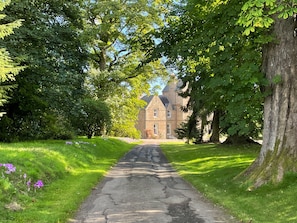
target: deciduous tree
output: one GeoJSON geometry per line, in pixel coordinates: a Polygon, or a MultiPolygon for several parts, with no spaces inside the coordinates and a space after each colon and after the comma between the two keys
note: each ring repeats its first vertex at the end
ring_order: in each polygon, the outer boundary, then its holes
{"type": "MultiPolygon", "coordinates": [[[[157,27],[162,25],[163,21],[162,15],[166,12],[167,4],[171,1],[163,0],[152,0],[138,1],[116,0],[114,1],[105,0],[101,1],[84,1],[84,34],[90,55],[89,65],[88,69],[89,73],[86,86],[93,96],[106,101],[112,109],[112,117],[113,123],[112,132],[119,136],[124,136],[137,137],[135,126],[139,109],[142,104],[140,97],[143,93],[148,93],[149,85],[149,81],[167,74],[160,61],[148,64],[144,66],[140,66],[145,54],[143,47],[143,37],[157,27]]],[[[154,44],[154,40],[150,39],[148,44],[154,44]]]]}
{"type": "Polygon", "coordinates": [[[11,98],[10,102],[6,106],[7,114],[1,125],[6,131],[8,138],[18,137],[19,139],[30,138],[43,138],[48,137],[48,121],[64,119],[66,123],[67,116],[74,106],[79,98],[83,96],[84,68],[86,65],[86,56],[83,43],[80,38],[82,28],[79,1],[64,1],[52,0],[48,1],[40,0],[35,1],[23,0],[12,0],[10,5],[5,8],[5,12],[8,16],[3,20],[8,23],[17,19],[23,19],[23,25],[16,31],[14,35],[9,36],[5,44],[11,55],[17,58],[17,62],[26,67],[16,79],[17,87],[10,94],[11,98]]]}
{"type": "MultiPolygon", "coordinates": [[[[158,46],[150,52],[153,58],[164,56],[168,58],[168,64],[173,64],[179,69],[179,76],[184,82],[188,84],[188,89],[184,96],[190,96],[189,108],[196,108],[198,116],[201,113],[219,111],[220,116],[219,121],[220,130],[232,136],[245,136],[245,138],[252,136],[257,136],[261,130],[262,116],[262,106],[263,96],[260,88],[264,85],[264,78],[260,71],[261,47],[254,42],[255,36],[251,36],[247,39],[242,36],[243,28],[237,25],[238,15],[243,4],[243,1],[211,1],[189,0],[186,5],[179,6],[170,19],[167,27],[166,27],[156,34],[162,40],[158,46]]],[[[217,141],[217,136],[212,140],[217,141]]]]}
{"type": "Polygon", "coordinates": [[[297,9],[296,1],[268,0],[249,0],[244,4],[239,22],[245,27],[245,34],[250,35],[255,31],[260,29],[265,30],[267,35],[263,39],[263,57],[262,70],[269,82],[266,90],[270,93],[265,99],[264,108],[264,119],[263,142],[260,154],[256,160],[244,174],[247,178],[247,181],[252,183],[252,187],[258,187],[269,182],[280,182],[287,172],[297,172],[297,139],[296,135],[297,129],[297,90],[297,81],[296,77],[297,69],[297,42],[296,29],[297,25],[296,18],[297,9]]]}
{"type": "Polygon", "coordinates": [[[107,133],[110,129],[111,120],[110,113],[109,109],[105,102],[99,101],[100,100],[95,100],[92,98],[87,98],[85,99],[84,99],[76,114],[72,117],[74,125],[78,131],[79,135],[86,135],[89,139],[93,137],[91,136],[98,135],[103,135],[107,133]]]}

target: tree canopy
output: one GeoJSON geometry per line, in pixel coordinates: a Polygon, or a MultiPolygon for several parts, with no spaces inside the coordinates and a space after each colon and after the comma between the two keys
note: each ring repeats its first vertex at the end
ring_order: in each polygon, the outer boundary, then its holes
{"type": "MultiPolygon", "coordinates": [[[[13,60],[9,54],[9,53],[1,44],[0,53],[0,105],[1,107],[5,101],[6,103],[7,97],[7,91],[13,87],[12,83],[11,82],[15,80],[15,77],[21,69],[21,67],[15,62],[13,60]]],[[[21,20],[17,20],[9,23],[5,23],[5,22],[0,24],[0,39],[2,39],[6,37],[7,36],[12,34],[15,28],[17,28],[21,26],[21,20]]],[[[1,11],[11,2],[7,0],[8,1],[1,1],[0,4],[0,11],[1,11]]],[[[0,14],[0,22],[4,19],[6,15],[4,14],[0,14]]],[[[1,110],[0,112],[0,117],[1,115],[1,110]]]]}
{"type": "MultiPolygon", "coordinates": [[[[113,122],[112,132],[117,135],[122,136],[139,137],[139,133],[136,132],[135,125],[139,109],[143,104],[139,97],[144,93],[148,93],[149,86],[149,82],[155,78],[165,76],[167,73],[160,60],[151,63],[141,67],[140,65],[145,56],[145,52],[142,46],[142,41],[146,35],[154,30],[158,27],[162,26],[164,22],[162,17],[167,11],[167,5],[170,1],[165,0],[159,1],[129,1],[118,0],[114,1],[85,1],[83,9],[84,14],[84,36],[88,47],[89,57],[89,74],[87,78],[87,86],[93,96],[106,100],[112,109],[112,118],[113,122]]],[[[150,44],[154,44],[152,39],[149,39],[150,44]]]]}
{"type": "MultiPolygon", "coordinates": [[[[163,65],[158,61],[139,68],[139,64],[145,54],[138,40],[144,35],[162,24],[162,16],[166,11],[168,1],[91,1],[78,0],[69,2],[52,0],[48,1],[41,0],[29,1],[12,0],[10,5],[4,11],[8,16],[2,19],[6,25],[18,19],[23,19],[23,25],[12,35],[3,41],[3,46],[7,48],[17,63],[25,67],[15,81],[17,87],[9,93],[10,101],[1,108],[7,113],[0,122],[0,140],[19,140],[35,138],[65,138],[72,134],[62,134],[62,132],[76,131],[76,124],[71,117],[77,115],[81,108],[85,97],[104,102],[109,102],[108,106],[112,108],[110,114],[114,121],[113,132],[124,132],[134,127],[138,109],[142,104],[138,97],[145,92],[148,93],[149,86],[148,82],[158,76],[164,76],[166,73],[163,65]]],[[[132,135],[137,135],[135,128],[132,135]]]]}
{"type": "Polygon", "coordinates": [[[231,1],[207,1],[189,0],[174,13],[169,25],[156,35],[163,40],[156,48],[151,50],[149,61],[164,55],[169,58],[168,63],[176,65],[184,82],[189,84],[188,96],[191,97],[189,105],[199,116],[201,111],[213,111],[220,113],[220,129],[230,135],[257,136],[262,127],[263,101],[264,97],[264,116],[263,145],[259,156],[255,161],[241,176],[251,185],[250,190],[269,182],[280,182],[287,172],[296,172],[296,121],[296,94],[294,90],[297,85],[295,80],[297,59],[296,50],[296,15],[297,9],[295,1],[268,0],[231,1]]]}
{"type": "MultiPolygon", "coordinates": [[[[4,108],[8,114],[1,121],[1,127],[9,131],[3,131],[4,138],[9,138],[13,140],[14,137],[21,139],[32,138],[46,138],[56,135],[53,131],[58,131],[53,129],[49,129],[50,123],[62,120],[67,123],[67,116],[79,99],[83,94],[84,67],[86,67],[86,55],[79,31],[82,27],[78,2],[50,1],[26,1],[13,0],[7,8],[6,6],[5,13],[10,16],[5,17],[5,22],[10,22],[19,19],[23,20],[22,26],[4,42],[11,55],[15,57],[18,63],[26,67],[16,78],[17,87],[10,94],[11,100],[6,104],[4,108]]],[[[61,128],[59,131],[64,132],[61,128]]]]}
{"type": "Polygon", "coordinates": [[[263,95],[261,89],[265,84],[264,76],[261,72],[261,46],[255,42],[256,35],[245,38],[242,34],[244,28],[237,25],[238,15],[244,2],[232,1],[222,2],[189,0],[186,5],[179,6],[172,16],[169,19],[168,25],[154,35],[162,40],[159,45],[150,51],[150,57],[149,61],[162,56],[168,58],[167,64],[177,67],[179,77],[183,82],[188,84],[188,90],[183,96],[190,96],[189,108],[196,111],[197,116],[201,116],[216,111],[216,115],[220,115],[220,131],[230,135],[247,136],[245,137],[257,136],[261,130],[262,123],[263,95]]]}

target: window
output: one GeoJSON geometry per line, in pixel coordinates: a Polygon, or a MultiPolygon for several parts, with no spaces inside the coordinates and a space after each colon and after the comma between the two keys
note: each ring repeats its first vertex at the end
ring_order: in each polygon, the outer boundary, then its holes
{"type": "Polygon", "coordinates": [[[154,117],[158,117],[158,109],[154,109],[154,117]]]}
{"type": "Polygon", "coordinates": [[[171,111],[169,110],[167,110],[167,118],[171,118],[171,111]]]}
{"type": "Polygon", "coordinates": [[[171,135],[171,126],[172,125],[168,124],[166,126],[166,131],[167,135],[171,135]]]}
{"type": "Polygon", "coordinates": [[[154,134],[157,135],[158,135],[158,125],[156,124],[155,123],[153,127],[154,131],[154,134]]]}

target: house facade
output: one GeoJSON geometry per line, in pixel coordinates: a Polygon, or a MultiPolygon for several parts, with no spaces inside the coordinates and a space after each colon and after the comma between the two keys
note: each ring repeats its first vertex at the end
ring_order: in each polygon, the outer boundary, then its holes
{"type": "Polygon", "coordinates": [[[188,99],[182,97],[177,94],[183,90],[179,88],[183,85],[178,80],[171,80],[162,91],[162,95],[156,95],[146,96],[142,97],[142,100],[146,101],[147,105],[142,109],[140,111],[138,117],[138,122],[136,127],[141,133],[141,138],[158,138],[162,139],[171,138],[175,138],[177,137],[174,130],[178,128],[182,122],[186,121],[190,113],[186,113],[181,110],[181,106],[186,106],[188,99]]]}

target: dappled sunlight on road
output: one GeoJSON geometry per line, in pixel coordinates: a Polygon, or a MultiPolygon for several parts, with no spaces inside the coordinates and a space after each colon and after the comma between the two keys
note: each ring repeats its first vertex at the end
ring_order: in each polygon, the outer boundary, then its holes
{"type": "Polygon", "coordinates": [[[104,179],[93,192],[89,199],[82,207],[78,215],[76,220],[71,220],[70,223],[104,223],[108,222],[129,223],[141,222],[146,223],[177,223],[184,222],[191,223],[222,222],[227,223],[234,222],[230,216],[226,217],[222,210],[216,208],[206,200],[177,174],[168,162],[158,146],[150,143],[146,145],[138,145],[121,159],[118,164],[111,169],[104,179]]]}

